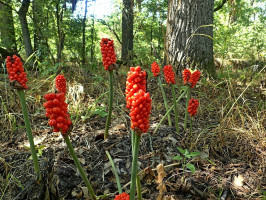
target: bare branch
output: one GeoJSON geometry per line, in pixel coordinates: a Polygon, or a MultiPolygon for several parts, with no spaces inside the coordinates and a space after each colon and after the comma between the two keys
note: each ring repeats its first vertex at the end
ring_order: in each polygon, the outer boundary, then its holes
{"type": "Polygon", "coordinates": [[[106,25],[110,31],[112,31],[115,36],[120,44],[122,45],[122,43],[119,37],[115,31],[103,20],[101,19],[96,20],[98,21],[104,25],[106,25]]]}

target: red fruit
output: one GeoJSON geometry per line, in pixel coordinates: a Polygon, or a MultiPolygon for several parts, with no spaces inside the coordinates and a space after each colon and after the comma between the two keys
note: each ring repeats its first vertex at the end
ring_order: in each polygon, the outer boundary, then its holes
{"type": "Polygon", "coordinates": [[[126,193],[121,193],[123,194],[116,195],[114,200],[129,200],[130,198],[130,196],[126,193]]]}
{"type": "Polygon", "coordinates": [[[149,93],[145,93],[143,90],[139,90],[138,92],[134,94],[132,98],[134,100],[131,102],[135,102],[134,104],[132,103],[130,111],[131,123],[131,128],[134,130],[138,129],[141,130],[142,133],[146,133],[148,131],[149,125],[149,116],[151,112],[151,101],[149,93]]]}
{"type": "Polygon", "coordinates": [[[102,59],[105,71],[106,70],[108,70],[110,65],[116,63],[116,55],[114,49],[114,45],[113,40],[111,40],[107,38],[102,38],[101,42],[100,42],[102,57],[102,59]]]}
{"type": "MultiPolygon", "coordinates": [[[[146,72],[141,70],[140,66],[136,66],[138,67],[132,67],[130,68],[130,72],[128,72],[126,86],[126,96],[127,108],[129,108],[130,109],[133,102],[133,98],[132,100],[133,95],[138,94],[136,93],[140,90],[146,91],[146,79],[147,75],[146,72]]],[[[135,101],[134,105],[136,103],[135,101]]]]}
{"type": "Polygon", "coordinates": [[[191,71],[189,69],[185,69],[183,72],[183,80],[184,84],[187,84],[187,81],[190,79],[191,75],[191,71]]]}
{"type": "Polygon", "coordinates": [[[173,69],[171,65],[166,65],[165,67],[164,65],[163,72],[164,70],[165,79],[168,84],[175,84],[175,75],[173,71],[173,69]]]}
{"type": "Polygon", "coordinates": [[[196,71],[192,73],[190,79],[187,81],[191,83],[190,87],[193,88],[194,88],[194,87],[197,83],[200,77],[201,73],[200,71],[196,70],[196,71]]]}
{"type": "Polygon", "coordinates": [[[154,76],[155,77],[159,75],[160,71],[159,65],[155,62],[153,62],[151,66],[151,70],[154,76]]]}
{"type": "Polygon", "coordinates": [[[17,81],[22,87],[22,88],[26,89],[28,88],[26,84],[27,81],[26,74],[24,71],[23,65],[20,58],[15,55],[14,54],[12,58],[9,56],[7,57],[6,62],[7,69],[9,76],[7,77],[11,80],[9,81],[17,81]]]}
{"type": "Polygon", "coordinates": [[[55,80],[55,84],[58,91],[62,93],[66,93],[66,80],[64,76],[65,75],[58,75],[55,80]]]}
{"type": "Polygon", "coordinates": [[[189,101],[188,109],[187,109],[191,116],[192,116],[196,115],[198,107],[199,107],[199,103],[198,100],[191,98],[189,101]]]}

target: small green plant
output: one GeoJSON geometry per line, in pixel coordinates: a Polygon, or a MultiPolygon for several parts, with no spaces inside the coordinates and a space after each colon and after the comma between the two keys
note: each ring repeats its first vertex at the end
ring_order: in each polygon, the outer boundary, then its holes
{"type": "Polygon", "coordinates": [[[192,158],[200,155],[200,152],[190,152],[186,149],[183,149],[179,147],[177,147],[177,148],[181,155],[176,155],[178,156],[173,157],[173,160],[178,160],[178,161],[182,160],[183,173],[186,168],[190,170],[193,173],[195,173],[195,167],[192,163],[191,164],[189,160],[192,158]]]}

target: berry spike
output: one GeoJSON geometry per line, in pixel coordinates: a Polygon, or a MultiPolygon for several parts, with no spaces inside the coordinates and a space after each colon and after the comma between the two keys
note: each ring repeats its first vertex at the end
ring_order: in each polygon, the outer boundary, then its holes
{"type": "Polygon", "coordinates": [[[158,64],[155,62],[153,62],[151,66],[151,70],[154,76],[154,77],[158,76],[160,72],[160,68],[158,64]]]}
{"type": "Polygon", "coordinates": [[[112,70],[112,68],[109,68],[111,64],[115,64],[116,62],[116,56],[115,51],[114,44],[113,40],[111,40],[107,38],[102,38],[101,42],[100,43],[101,48],[102,60],[104,67],[105,70],[112,70]]]}
{"type": "Polygon", "coordinates": [[[171,65],[166,65],[165,67],[164,65],[163,72],[164,70],[165,79],[168,84],[175,84],[175,75],[173,71],[173,69],[171,65]]]}
{"type": "Polygon", "coordinates": [[[198,107],[199,107],[199,103],[197,99],[195,99],[191,98],[189,101],[188,107],[187,111],[188,109],[188,114],[189,112],[191,116],[192,116],[196,115],[198,107]]]}
{"type": "Polygon", "coordinates": [[[8,78],[9,79],[11,84],[13,85],[18,89],[28,89],[27,83],[28,79],[27,80],[27,75],[23,67],[23,65],[20,58],[18,56],[14,55],[13,55],[12,59],[10,56],[7,57],[6,62],[7,71],[9,75],[8,78]],[[18,84],[15,83],[17,82],[18,84]]]}
{"type": "Polygon", "coordinates": [[[56,89],[60,92],[62,93],[66,93],[66,80],[64,76],[65,75],[58,75],[55,80],[56,89]]]}

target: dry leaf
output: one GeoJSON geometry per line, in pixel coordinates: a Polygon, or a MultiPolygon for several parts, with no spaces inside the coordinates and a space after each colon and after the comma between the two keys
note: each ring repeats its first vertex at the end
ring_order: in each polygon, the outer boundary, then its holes
{"type": "Polygon", "coordinates": [[[156,168],[158,175],[156,182],[158,185],[157,190],[159,190],[159,194],[156,199],[159,200],[163,200],[163,196],[165,192],[167,192],[165,184],[163,181],[163,180],[166,176],[166,173],[165,173],[163,164],[158,164],[156,168]]]}
{"type": "Polygon", "coordinates": [[[237,176],[234,177],[233,185],[236,187],[242,187],[243,185],[244,177],[241,175],[237,176]]]}

